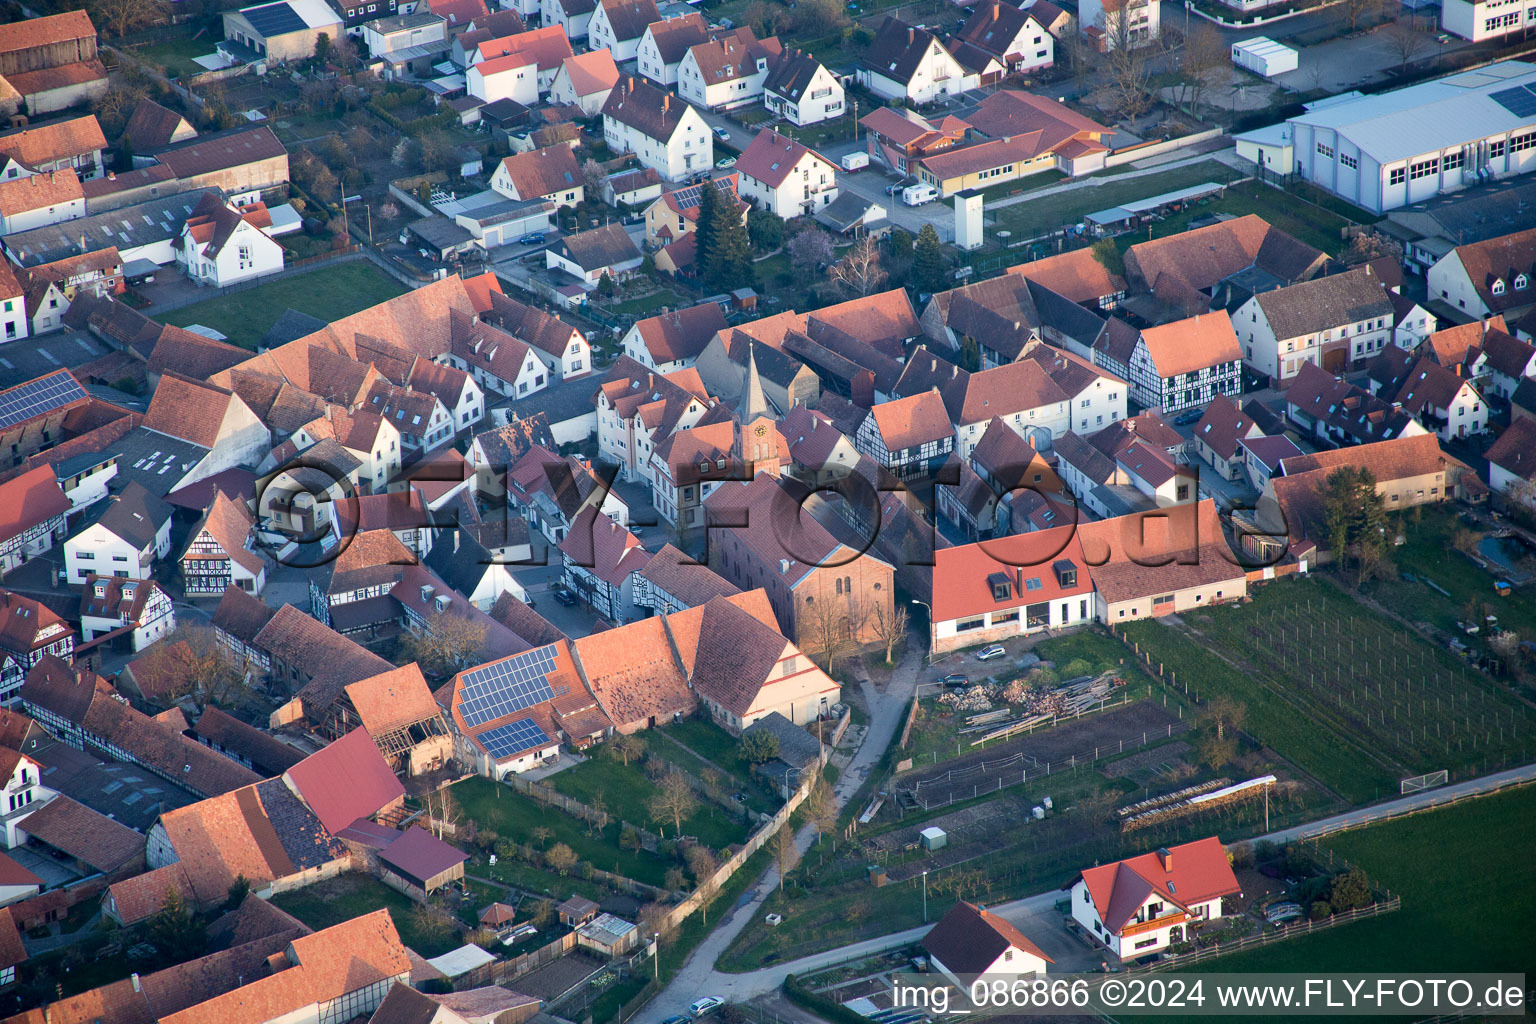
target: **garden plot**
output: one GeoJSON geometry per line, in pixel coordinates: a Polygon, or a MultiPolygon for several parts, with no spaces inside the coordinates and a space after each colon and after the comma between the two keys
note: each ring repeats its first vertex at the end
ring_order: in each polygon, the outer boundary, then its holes
{"type": "Polygon", "coordinates": [[[1171,770],[1192,760],[1192,749],[1187,743],[1177,740],[1157,747],[1152,747],[1124,757],[1117,758],[1101,766],[1100,771],[1106,776],[1112,779],[1128,778],[1143,786],[1166,776],[1171,770]]]}
{"type": "Polygon", "coordinates": [[[929,809],[1003,790],[1007,787],[1090,766],[1107,757],[1167,740],[1187,728],[1174,711],[1145,699],[1092,713],[1010,740],[981,753],[946,762],[940,767],[903,776],[894,783],[898,799],[907,805],[929,809]]]}

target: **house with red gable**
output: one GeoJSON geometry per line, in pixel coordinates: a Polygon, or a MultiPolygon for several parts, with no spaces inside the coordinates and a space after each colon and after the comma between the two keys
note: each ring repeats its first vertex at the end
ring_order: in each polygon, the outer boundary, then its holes
{"type": "Polygon", "coordinates": [[[1138,957],[1189,939],[1193,929],[1202,923],[1222,917],[1222,898],[1241,892],[1223,846],[1218,837],[1207,838],[1083,870],[1069,885],[1072,917],[1096,940],[1122,959],[1138,957]]]}
{"type": "Polygon", "coordinates": [[[934,551],[932,614],[934,653],[939,653],[1043,630],[1092,622],[1094,614],[1093,579],[1075,527],[1071,524],[934,551]]]}
{"type": "Polygon", "coordinates": [[[42,465],[0,483],[0,575],[8,573],[27,561],[52,549],[56,542],[64,539],[66,514],[71,510],[71,502],[59,484],[52,466],[42,465]]]}
{"type": "Polygon", "coordinates": [[[570,531],[560,543],[563,563],[563,580],[567,588],[579,596],[603,619],[617,625],[644,617],[644,612],[635,602],[635,577],[652,559],[640,540],[626,528],[589,505],[580,512],[572,523],[570,531]]]}

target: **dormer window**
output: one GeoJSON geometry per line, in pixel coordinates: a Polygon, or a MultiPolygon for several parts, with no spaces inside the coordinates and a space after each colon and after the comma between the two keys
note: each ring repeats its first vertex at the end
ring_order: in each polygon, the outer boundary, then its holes
{"type": "Polygon", "coordinates": [[[1490,290],[1493,295],[1503,295],[1505,291],[1505,284],[1503,279],[1496,279],[1493,284],[1490,290]]]}
{"type": "Polygon", "coordinates": [[[988,584],[991,589],[994,601],[999,602],[1008,601],[1012,596],[1012,579],[1008,573],[993,573],[988,576],[988,584]]]}
{"type": "Polygon", "coordinates": [[[94,588],[95,595],[97,598],[101,598],[105,597],[106,589],[105,585],[97,583],[94,588]]]}
{"type": "Polygon", "coordinates": [[[1528,288],[1529,284],[1529,279],[1527,275],[1523,273],[1516,276],[1514,283],[1514,289],[1518,291],[1522,291],[1528,288]]]}

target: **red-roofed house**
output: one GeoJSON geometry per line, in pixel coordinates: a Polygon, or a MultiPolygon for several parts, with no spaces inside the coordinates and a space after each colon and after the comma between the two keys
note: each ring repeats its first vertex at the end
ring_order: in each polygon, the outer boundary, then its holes
{"type": "Polygon", "coordinates": [[[638,321],[625,336],[621,344],[624,353],[643,366],[660,374],[667,374],[691,367],[716,333],[728,327],[718,303],[703,302],[638,321]]]}
{"type": "Polygon", "coordinates": [[[918,179],[936,187],[944,197],[969,188],[984,187],[1054,169],[1073,177],[1103,169],[1111,129],[1091,121],[1049,98],[1007,90],[991,94],[966,120],[973,130],[987,140],[968,146],[953,148],[923,159],[918,168],[918,179]]]}
{"type": "Polygon", "coordinates": [[[71,661],[75,634],[56,613],[37,600],[0,589],[0,701],[9,701],[22,685],[29,671],[46,657],[50,656],[71,661]]]}
{"type": "Polygon", "coordinates": [[[641,542],[627,529],[589,505],[576,516],[567,535],[560,543],[563,561],[563,579],[566,586],[585,601],[595,612],[611,623],[620,624],[642,618],[644,613],[635,602],[634,576],[648,564],[651,557],[641,542]]]}
{"type": "Polygon", "coordinates": [[[190,279],[219,287],[276,272],[283,269],[285,250],[263,230],[270,229],[273,223],[264,203],[257,202],[238,208],[208,192],[183,227],[176,249],[176,257],[190,279]]]}
{"type": "Polygon", "coordinates": [[[908,397],[875,405],[858,429],[855,439],[856,448],[901,478],[921,475],[933,469],[954,451],[955,442],[954,429],[942,398],[937,391],[925,391],[908,397]]]}
{"type": "Polygon", "coordinates": [[[830,205],[838,196],[836,168],[829,160],[805,146],[771,129],[763,129],[737,159],[735,170],[740,176],[739,188],[741,195],[785,219],[812,214],[818,209],[830,205]]]}
{"type": "Polygon", "coordinates": [[[1207,838],[1083,870],[1070,885],[1072,917],[1092,936],[1120,958],[1131,959],[1186,940],[1193,926],[1222,917],[1222,897],[1241,892],[1219,838],[1207,838]]]}
{"type": "Polygon", "coordinates": [[[550,91],[550,103],[578,106],[587,117],[596,117],[619,78],[619,71],[613,55],[606,49],[598,49],[587,53],[566,58],[556,75],[550,91]]]}
{"type": "Polygon", "coordinates": [[[398,809],[404,800],[404,789],[366,729],[359,727],[306,758],[283,774],[284,781],[305,803],[327,829],[333,833],[345,828],[360,818],[369,818],[398,809]]]}
{"type": "Polygon", "coordinates": [[[933,650],[941,652],[1053,628],[1092,622],[1094,608],[1092,576],[1073,524],[935,551],[933,599],[933,650]]]}
{"type": "Polygon", "coordinates": [[[71,510],[71,502],[59,485],[54,469],[46,464],[0,483],[0,577],[32,559],[52,549],[56,541],[64,539],[66,514],[71,510]]]}
{"type": "Polygon", "coordinates": [[[1129,373],[1132,399],[1146,408],[1158,408],[1166,413],[1208,403],[1218,394],[1232,396],[1240,393],[1242,350],[1228,315],[1223,309],[1172,323],[1143,329],[1130,356],[1129,373]]]}

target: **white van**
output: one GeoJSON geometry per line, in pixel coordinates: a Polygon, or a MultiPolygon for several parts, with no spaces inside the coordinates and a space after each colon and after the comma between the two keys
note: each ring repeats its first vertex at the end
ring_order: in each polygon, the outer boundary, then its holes
{"type": "Polygon", "coordinates": [[[902,204],[909,206],[919,206],[935,200],[939,197],[939,192],[933,185],[923,183],[905,187],[901,192],[902,204]]]}
{"type": "Polygon", "coordinates": [[[841,158],[840,164],[843,169],[849,171],[856,171],[865,168],[869,165],[869,157],[867,153],[863,152],[854,152],[846,155],[841,158]]]}

